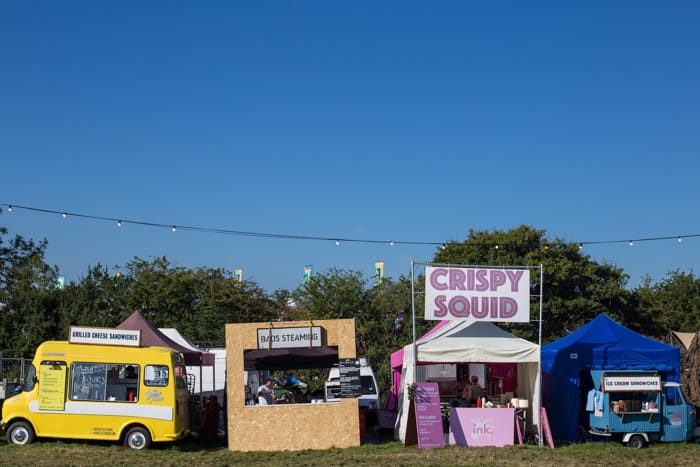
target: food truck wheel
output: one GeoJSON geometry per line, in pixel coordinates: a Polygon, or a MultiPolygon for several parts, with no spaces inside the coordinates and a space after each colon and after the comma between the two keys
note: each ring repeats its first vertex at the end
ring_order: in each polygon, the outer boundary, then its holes
{"type": "Polygon", "coordinates": [[[642,435],[634,435],[630,438],[628,443],[630,447],[637,449],[643,448],[645,445],[645,441],[642,435]]]}
{"type": "Polygon", "coordinates": [[[143,427],[137,426],[129,429],[125,437],[124,442],[125,447],[138,450],[142,450],[147,449],[149,446],[150,448],[151,440],[150,434],[147,429],[143,427]]]}
{"type": "Polygon", "coordinates": [[[11,444],[24,445],[32,443],[34,440],[35,434],[33,428],[29,423],[22,421],[12,423],[7,431],[6,440],[11,444]]]}

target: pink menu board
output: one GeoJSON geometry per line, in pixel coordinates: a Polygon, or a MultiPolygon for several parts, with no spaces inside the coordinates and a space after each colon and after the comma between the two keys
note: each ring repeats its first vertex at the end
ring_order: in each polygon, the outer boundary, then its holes
{"type": "Polygon", "coordinates": [[[416,383],[416,391],[414,399],[417,436],[418,444],[419,448],[427,448],[444,447],[445,440],[444,439],[442,417],[440,407],[440,402],[439,387],[437,383],[424,382],[416,383]]]}

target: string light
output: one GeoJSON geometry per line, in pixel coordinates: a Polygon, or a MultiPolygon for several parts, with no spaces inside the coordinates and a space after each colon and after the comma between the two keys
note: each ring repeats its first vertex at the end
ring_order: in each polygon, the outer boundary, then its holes
{"type": "MultiPolygon", "coordinates": [[[[207,233],[213,233],[227,235],[285,239],[328,241],[333,241],[338,245],[343,242],[386,244],[393,246],[397,244],[410,245],[422,245],[438,247],[443,250],[449,247],[468,246],[464,243],[452,242],[404,241],[329,237],[256,232],[192,226],[179,226],[168,224],[123,219],[52,210],[4,203],[0,203],[0,206],[6,206],[8,212],[18,209],[53,214],[59,214],[65,219],[69,215],[75,217],[94,220],[101,220],[115,222],[119,228],[124,224],[140,225],[150,227],[168,227],[174,232],[178,229],[207,233]]],[[[643,242],[676,239],[679,244],[686,238],[700,237],[700,234],[689,234],[687,235],[678,235],[657,237],[639,238],[631,240],[614,240],[590,241],[571,243],[543,243],[542,247],[546,249],[550,246],[561,247],[577,245],[579,249],[583,249],[584,245],[608,244],[625,242],[632,246],[637,242],[643,242]]],[[[508,244],[497,244],[492,246],[496,249],[503,247],[507,248],[508,244]]]]}

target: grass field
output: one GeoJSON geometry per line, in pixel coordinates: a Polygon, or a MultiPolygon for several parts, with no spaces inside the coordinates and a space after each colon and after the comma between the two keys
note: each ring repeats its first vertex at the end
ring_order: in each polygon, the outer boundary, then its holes
{"type": "Polygon", "coordinates": [[[88,466],[117,465],[161,466],[208,466],[253,465],[277,466],[382,465],[387,467],[420,465],[425,466],[465,465],[484,466],[659,466],[700,465],[700,444],[685,443],[665,444],[654,444],[642,449],[635,449],[612,442],[575,444],[554,448],[531,446],[519,446],[476,448],[450,446],[434,449],[419,449],[415,446],[404,447],[400,442],[387,439],[353,448],[288,452],[261,452],[243,453],[230,451],[225,447],[217,445],[204,446],[190,439],[176,444],[157,445],[146,451],[133,451],[114,444],[42,440],[28,446],[7,445],[3,438],[0,442],[0,466],[88,466]]]}

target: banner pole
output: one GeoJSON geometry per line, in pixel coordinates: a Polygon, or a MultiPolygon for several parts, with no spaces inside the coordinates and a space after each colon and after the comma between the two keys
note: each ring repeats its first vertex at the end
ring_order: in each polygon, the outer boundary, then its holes
{"type": "Polygon", "coordinates": [[[411,278],[412,316],[412,326],[413,348],[413,352],[414,356],[413,361],[413,381],[410,383],[415,383],[417,374],[416,375],[417,360],[418,356],[416,350],[417,350],[416,341],[416,325],[415,304],[414,267],[414,261],[412,258],[411,263],[411,278]]]}
{"type": "MultiPolygon", "coordinates": [[[[540,406],[542,408],[542,372],[541,359],[542,337],[542,320],[543,298],[543,264],[540,264],[540,288],[539,311],[539,347],[538,370],[538,379],[539,383],[538,387],[540,406]]],[[[541,448],[543,445],[543,441],[542,437],[543,433],[542,424],[542,411],[540,408],[538,416],[539,417],[538,426],[538,443],[541,448]]]]}

